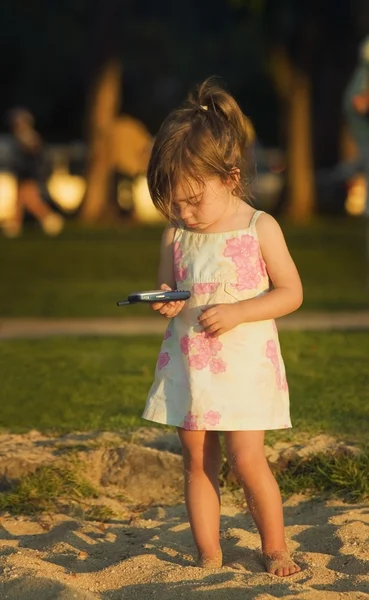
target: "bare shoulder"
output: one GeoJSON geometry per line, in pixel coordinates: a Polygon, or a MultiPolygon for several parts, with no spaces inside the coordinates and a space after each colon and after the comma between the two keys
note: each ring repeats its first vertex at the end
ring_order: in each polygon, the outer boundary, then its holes
{"type": "Polygon", "coordinates": [[[256,222],[256,225],[258,232],[268,231],[270,232],[274,230],[277,231],[281,231],[281,227],[275,218],[271,215],[263,211],[259,216],[256,222]]]}
{"type": "Polygon", "coordinates": [[[273,260],[274,258],[283,254],[288,254],[289,252],[283,232],[278,222],[274,217],[267,213],[262,213],[256,221],[256,226],[259,243],[264,258],[268,257],[269,260],[273,260]]]}
{"type": "Polygon", "coordinates": [[[168,246],[173,243],[176,229],[173,225],[169,224],[164,230],[161,238],[163,247],[164,246],[168,246]]]}
{"type": "Polygon", "coordinates": [[[269,214],[263,212],[258,218],[256,222],[256,227],[259,240],[261,244],[264,242],[269,242],[270,244],[271,239],[280,240],[284,240],[284,236],[281,228],[279,224],[275,218],[269,214]]]}

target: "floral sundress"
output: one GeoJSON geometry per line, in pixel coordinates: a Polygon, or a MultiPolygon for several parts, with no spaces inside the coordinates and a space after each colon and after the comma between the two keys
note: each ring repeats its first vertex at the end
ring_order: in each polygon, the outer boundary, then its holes
{"type": "Polygon", "coordinates": [[[255,211],[248,228],[218,233],[201,233],[178,228],[175,233],[173,247],[176,288],[191,291],[191,296],[180,313],[170,321],[163,340],[157,362],[154,381],[149,392],[143,416],[147,420],[181,427],[188,430],[267,430],[291,427],[288,386],[275,321],[267,320],[242,324],[214,339],[203,331],[197,320],[202,308],[221,303],[232,303],[269,293],[271,286],[258,241],[256,222],[262,211],[255,211]]]}

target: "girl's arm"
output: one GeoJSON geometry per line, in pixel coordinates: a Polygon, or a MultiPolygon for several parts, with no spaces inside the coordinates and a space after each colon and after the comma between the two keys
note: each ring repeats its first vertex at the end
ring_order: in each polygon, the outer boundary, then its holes
{"type": "MultiPolygon", "coordinates": [[[[173,245],[174,241],[175,227],[169,225],[164,231],[162,236],[160,252],[160,257],[157,281],[157,285],[158,289],[169,290],[176,289],[176,284],[174,271],[173,245]]],[[[167,303],[161,303],[159,302],[151,304],[152,309],[159,312],[159,313],[168,318],[173,318],[181,311],[184,305],[184,301],[175,301],[167,303]]]]}
{"type": "Polygon", "coordinates": [[[296,267],[287,247],[282,231],[276,220],[270,215],[264,213],[259,218],[256,224],[261,252],[266,264],[267,271],[273,285],[273,290],[262,296],[238,302],[241,322],[257,321],[277,318],[295,311],[301,306],[303,298],[302,284],[296,267]]]}
{"type": "Polygon", "coordinates": [[[176,285],[174,273],[173,246],[174,241],[175,227],[168,225],[164,231],[161,239],[160,256],[157,280],[158,290],[163,283],[167,284],[171,289],[175,289],[176,285]]]}
{"type": "Polygon", "coordinates": [[[206,308],[198,318],[199,323],[207,333],[213,337],[217,337],[230,330],[242,323],[269,320],[291,313],[301,305],[303,296],[301,282],[296,267],[288,250],[282,231],[274,218],[267,214],[262,214],[257,221],[257,231],[262,255],[265,261],[268,273],[274,288],[269,292],[261,296],[228,304],[221,304],[206,308]]]}

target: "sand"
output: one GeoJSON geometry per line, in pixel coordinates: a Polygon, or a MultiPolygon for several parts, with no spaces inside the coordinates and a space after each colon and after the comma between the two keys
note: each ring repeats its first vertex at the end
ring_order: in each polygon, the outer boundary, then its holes
{"type": "MultiPolygon", "coordinates": [[[[129,469],[134,444],[121,441],[118,448],[109,436],[109,444],[96,444],[96,435],[89,450],[95,461],[99,455],[101,463],[93,473],[102,479],[101,467],[113,453],[116,466],[117,457],[127,464],[115,482],[105,483],[103,501],[115,507],[116,516],[106,522],[86,520],[83,515],[58,513],[16,517],[5,513],[0,519],[0,600],[146,600],[151,598],[163,600],[269,600],[275,598],[290,600],[369,599],[369,504],[348,504],[338,501],[295,495],[284,502],[286,533],[289,547],[302,568],[301,572],[283,579],[265,573],[260,561],[259,538],[245,507],[241,493],[222,493],[221,541],[225,564],[220,570],[206,571],[195,566],[193,543],[181,495],[180,473],[171,473],[165,465],[168,458],[173,472],[181,467],[174,436],[167,436],[166,441],[173,452],[157,449],[163,442],[164,437],[156,434],[156,448],[148,447],[148,441],[155,439],[146,432],[146,437],[135,437],[136,447],[141,447],[153,480],[154,469],[160,475],[164,469],[168,483],[163,475],[159,486],[151,486],[139,471],[139,461],[129,469]],[[122,497],[112,493],[123,482],[138,479],[137,488],[122,497]],[[141,502],[136,497],[140,492],[141,502]]],[[[11,448],[16,448],[22,462],[27,465],[24,456],[25,448],[34,463],[39,447],[52,457],[51,449],[76,441],[76,436],[65,436],[61,442],[34,432],[25,436],[0,436],[0,457],[16,460],[11,448]]],[[[331,438],[325,438],[326,443],[333,443],[331,438]]]]}

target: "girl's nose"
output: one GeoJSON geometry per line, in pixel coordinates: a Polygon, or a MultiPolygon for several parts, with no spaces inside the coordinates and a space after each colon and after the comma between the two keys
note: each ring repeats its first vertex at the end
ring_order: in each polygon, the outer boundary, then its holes
{"type": "Polygon", "coordinates": [[[182,207],[181,208],[181,218],[184,220],[189,219],[187,218],[191,217],[191,211],[189,206],[184,206],[182,207]]]}

